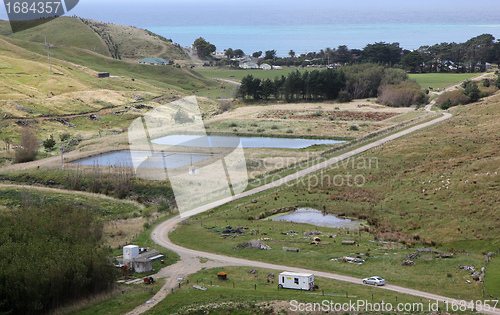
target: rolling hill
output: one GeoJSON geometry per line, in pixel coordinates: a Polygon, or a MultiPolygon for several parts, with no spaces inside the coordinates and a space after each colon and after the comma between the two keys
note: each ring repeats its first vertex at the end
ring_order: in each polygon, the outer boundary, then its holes
{"type": "Polygon", "coordinates": [[[56,46],[68,46],[92,51],[105,56],[110,56],[116,59],[120,59],[132,61],[136,61],[146,57],[158,57],[170,60],[189,60],[188,55],[176,44],[170,40],[146,30],[129,26],[125,26],[72,17],[61,17],[50,22],[18,33],[13,34],[8,21],[0,21],[0,35],[6,36],[13,39],[39,43],[45,43],[45,36],[50,44],[56,46]]]}
{"type": "MultiPolygon", "coordinates": [[[[174,100],[197,91],[217,86],[215,81],[208,79],[186,67],[141,65],[134,61],[119,60],[112,57],[105,42],[87,25],[77,18],[62,18],[32,29],[12,34],[7,21],[0,21],[0,114],[3,119],[1,123],[3,136],[9,135],[16,140],[20,127],[27,124],[37,129],[37,133],[42,137],[63,132],[77,132],[83,136],[91,136],[101,132],[114,134],[126,127],[128,121],[141,114],[132,108],[138,104],[150,107],[160,106],[161,102],[174,100]],[[51,58],[49,63],[45,41],[45,33],[53,35],[49,36],[51,58]],[[110,72],[110,78],[98,79],[97,72],[110,72]],[[103,119],[89,123],[89,114],[96,114],[103,119]],[[49,121],[63,117],[65,122],[49,121]],[[71,36],[76,32],[80,36],[71,36]]],[[[168,57],[166,46],[174,46],[153,34],[135,29],[135,39],[130,41],[130,47],[147,47],[139,41],[143,37],[152,44],[152,38],[156,38],[164,44],[161,56],[168,57]]],[[[131,51],[127,56],[138,56],[149,52],[146,48],[139,51],[131,51]]],[[[120,26],[112,26],[116,31],[120,26]]]]}

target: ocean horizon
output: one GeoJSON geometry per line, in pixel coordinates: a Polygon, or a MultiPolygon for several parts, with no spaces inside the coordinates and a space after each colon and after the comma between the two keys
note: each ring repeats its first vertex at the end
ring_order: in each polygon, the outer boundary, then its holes
{"type": "MultiPolygon", "coordinates": [[[[413,50],[425,45],[432,45],[444,42],[464,42],[476,36],[489,33],[496,38],[500,38],[500,1],[496,0],[413,0],[353,0],[349,1],[337,0],[312,0],[307,2],[296,0],[256,0],[241,3],[227,0],[170,0],[144,0],[140,2],[129,0],[81,0],[70,15],[106,22],[144,28],[163,36],[184,47],[190,47],[196,38],[203,37],[221,51],[228,48],[241,49],[248,55],[256,51],[276,50],[278,56],[287,56],[289,51],[293,50],[298,54],[346,45],[351,49],[363,49],[366,45],[378,42],[394,43],[398,42],[403,49],[413,50]]],[[[0,11],[0,18],[7,19],[5,11],[0,11]]]]}
{"type": "Polygon", "coordinates": [[[490,34],[496,37],[500,37],[500,24],[481,25],[445,24],[391,23],[379,23],[375,24],[341,24],[311,25],[266,25],[258,26],[240,25],[228,26],[224,25],[196,26],[159,26],[144,26],[149,30],[170,39],[184,47],[189,47],[197,37],[202,37],[216,46],[218,50],[223,50],[228,48],[241,49],[247,54],[251,54],[256,51],[276,50],[278,56],[283,57],[288,56],[288,51],[293,50],[297,55],[329,48],[336,48],[341,45],[345,45],[352,49],[363,49],[366,45],[378,42],[397,43],[404,49],[413,50],[425,45],[432,45],[447,42],[464,42],[474,37],[484,34],[490,34]]]}

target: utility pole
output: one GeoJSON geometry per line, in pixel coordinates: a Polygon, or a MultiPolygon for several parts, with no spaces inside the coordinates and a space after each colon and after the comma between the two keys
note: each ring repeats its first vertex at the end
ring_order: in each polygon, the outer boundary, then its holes
{"type": "Polygon", "coordinates": [[[50,72],[52,72],[52,65],[51,60],[50,49],[50,45],[47,41],[47,36],[45,32],[45,45],[47,46],[47,50],[48,58],[50,66],[50,72]]]}
{"type": "Polygon", "coordinates": [[[64,147],[62,144],[60,148],[61,154],[61,168],[64,169],[64,159],[63,155],[64,151],[64,147]]]}

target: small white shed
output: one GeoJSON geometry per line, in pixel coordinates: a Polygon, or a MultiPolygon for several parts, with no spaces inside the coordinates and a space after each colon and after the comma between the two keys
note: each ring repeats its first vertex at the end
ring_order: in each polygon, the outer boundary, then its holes
{"type": "Polygon", "coordinates": [[[312,274],[298,273],[288,272],[284,272],[279,274],[279,287],[282,288],[302,290],[313,290],[314,286],[314,275],[312,274]]]}
{"type": "Polygon", "coordinates": [[[133,259],[135,257],[139,255],[139,246],[133,245],[123,246],[123,260],[125,261],[129,261],[133,259]]]}

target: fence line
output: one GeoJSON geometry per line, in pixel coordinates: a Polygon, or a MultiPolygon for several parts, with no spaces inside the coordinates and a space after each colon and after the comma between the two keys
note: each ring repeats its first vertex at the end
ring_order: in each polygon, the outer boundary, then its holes
{"type": "Polygon", "coordinates": [[[483,273],[482,284],[482,295],[483,297],[487,296],[493,298],[497,298],[485,292],[486,277],[487,269],[488,264],[491,258],[498,256],[500,254],[500,250],[499,248],[496,252],[492,252],[487,254],[485,260],[485,264],[483,273]]]}

